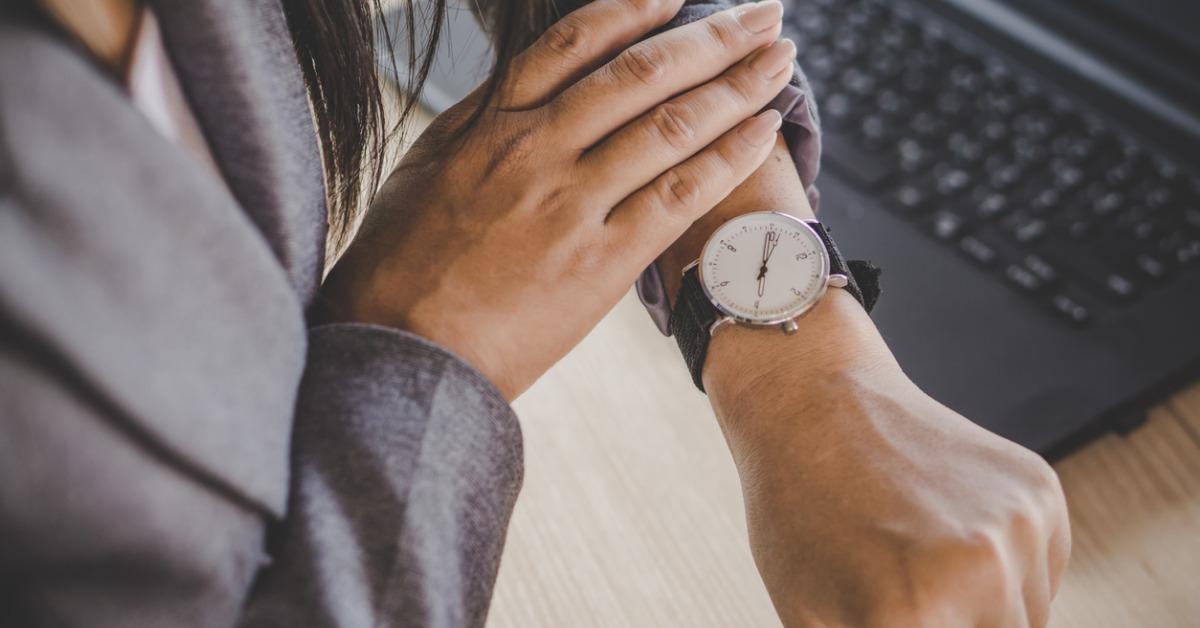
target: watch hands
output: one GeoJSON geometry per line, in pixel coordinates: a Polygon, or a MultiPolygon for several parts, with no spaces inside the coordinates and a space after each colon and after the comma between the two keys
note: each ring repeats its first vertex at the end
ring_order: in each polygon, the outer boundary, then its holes
{"type": "Polygon", "coordinates": [[[763,261],[764,265],[769,261],[778,243],[779,234],[774,231],[769,231],[767,235],[768,241],[766,245],[764,257],[763,261]]]}
{"type": "Polygon", "coordinates": [[[769,269],[768,263],[778,243],[778,233],[774,231],[768,231],[765,236],[764,241],[762,264],[757,277],[758,283],[758,296],[763,297],[765,290],[766,275],[769,269]]]}

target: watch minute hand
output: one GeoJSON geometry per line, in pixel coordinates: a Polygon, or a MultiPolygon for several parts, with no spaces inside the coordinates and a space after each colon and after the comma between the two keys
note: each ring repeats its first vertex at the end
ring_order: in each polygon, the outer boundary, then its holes
{"type": "Polygon", "coordinates": [[[778,243],[778,233],[772,231],[768,233],[768,244],[765,253],[763,261],[765,265],[770,259],[778,243]]]}

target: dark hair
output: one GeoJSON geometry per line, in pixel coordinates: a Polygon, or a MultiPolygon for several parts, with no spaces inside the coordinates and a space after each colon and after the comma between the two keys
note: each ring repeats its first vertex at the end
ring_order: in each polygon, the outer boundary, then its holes
{"type": "MultiPolygon", "coordinates": [[[[397,140],[415,108],[435,58],[447,12],[447,0],[410,0],[404,13],[407,67],[402,74],[394,65],[389,69],[404,83],[398,86],[408,95],[399,117],[390,124],[386,118],[383,84],[377,71],[380,52],[395,60],[396,34],[379,16],[384,15],[380,0],[283,0],[283,4],[314,111],[326,174],[331,250],[344,246],[360,211],[381,183],[385,152],[391,142],[397,140]]],[[[493,96],[510,61],[558,17],[555,0],[466,0],[473,5],[492,42],[497,60],[485,90],[488,97],[493,96]]]]}

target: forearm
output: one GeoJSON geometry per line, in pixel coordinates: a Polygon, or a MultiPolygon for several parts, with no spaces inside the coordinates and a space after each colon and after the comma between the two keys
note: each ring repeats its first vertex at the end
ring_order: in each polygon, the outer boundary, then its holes
{"type": "MultiPolygon", "coordinates": [[[[862,306],[847,291],[835,289],[801,320],[798,333],[787,337],[778,330],[726,325],[712,338],[702,379],[741,477],[752,552],[785,626],[1042,625],[1070,547],[1064,500],[1052,470],[1035,454],[988,432],[929,397],[905,376],[862,306]]],[[[773,158],[657,260],[672,298],[678,289],[680,269],[697,258],[706,239],[723,221],[748,212],[766,209],[813,217],[789,153],[780,143],[773,158]]]]}
{"type": "MultiPolygon", "coordinates": [[[[705,386],[716,413],[726,431],[743,417],[756,417],[759,422],[783,409],[790,417],[798,402],[813,404],[823,395],[836,395],[838,383],[867,373],[899,375],[899,368],[862,306],[843,290],[835,290],[802,320],[800,333],[789,337],[771,330],[726,326],[713,337],[703,376],[705,386]]],[[[814,217],[791,153],[781,137],[771,158],[757,172],[724,201],[696,223],[657,260],[672,304],[679,288],[682,268],[697,259],[708,236],[727,220],[749,212],[765,210],[782,211],[807,220],[814,217]]]]}

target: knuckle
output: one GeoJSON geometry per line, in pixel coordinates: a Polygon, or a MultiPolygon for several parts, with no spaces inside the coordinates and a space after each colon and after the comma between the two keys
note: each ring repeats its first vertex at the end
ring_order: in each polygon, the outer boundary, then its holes
{"type": "Polygon", "coordinates": [[[573,191],[568,186],[558,185],[541,195],[535,204],[538,207],[541,214],[547,216],[556,214],[567,211],[574,203],[573,191]]]}
{"type": "Polygon", "coordinates": [[[704,21],[707,35],[716,45],[727,48],[732,48],[736,46],[739,38],[738,34],[741,30],[737,24],[736,19],[731,14],[726,13],[717,15],[704,21]]]}
{"type": "Polygon", "coordinates": [[[736,71],[728,74],[724,79],[724,85],[731,99],[738,105],[748,105],[755,95],[763,91],[764,82],[752,79],[752,72],[742,71],[736,71]]]}
{"type": "MultiPolygon", "coordinates": [[[[727,176],[739,170],[739,163],[744,162],[743,153],[736,150],[734,146],[729,143],[720,143],[712,152],[712,156],[711,161],[715,176],[727,176]]],[[[743,142],[736,145],[740,147],[748,145],[748,143],[743,142]]]]}
{"type": "Polygon", "coordinates": [[[969,559],[983,582],[990,582],[997,585],[1007,582],[1005,575],[1006,563],[1004,533],[998,529],[990,528],[985,528],[968,533],[962,541],[959,549],[963,557],[969,559]]]}
{"type": "Polygon", "coordinates": [[[491,143],[492,149],[488,156],[488,160],[482,175],[486,179],[498,176],[507,176],[525,167],[529,162],[532,155],[536,154],[538,147],[536,128],[532,127],[526,127],[498,134],[491,143]]]}
{"type": "Polygon", "coordinates": [[[546,47],[558,55],[570,59],[576,59],[582,57],[586,48],[586,30],[578,17],[572,15],[568,15],[548,29],[543,36],[546,47]]]}
{"type": "Polygon", "coordinates": [[[673,15],[672,0],[623,0],[626,6],[632,11],[639,15],[654,19],[667,19],[673,15]]]}
{"type": "Polygon", "coordinates": [[[618,80],[647,84],[653,84],[659,81],[665,73],[666,60],[665,53],[661,47],[642,42],[630,48],[617,57],[613,67],[617,75],[618,80]]]}
{"type": "Polygon", "coordinates": [[[1028,496],[1032,498],[1033,508],[1042,513],[1050,513],[1059,508],[1065,501],[1060,480],[1057,473],[1049,463],[1039,456],[1031,452],[1023,452],[1030,462],[1025,468],[1026,473],[1025,488],[1028,496]]]}
{"type": "Polygon", "coordinates": [[[700,179],[693,169],[681,167],[667,172],[662,179],[660,195],[665,206],[672,209],[682,209],[690,207],[698,203],[702,197],[703,189],[700,179]]]}
{"type": "Polygon", "coordinates": [[[690,108],[685,105],[669,102],[656,107],[651,114],[650,123],[660,138],[673,148],[680,150],[685,149],[695,135],[695,129],[690,108]]]}

